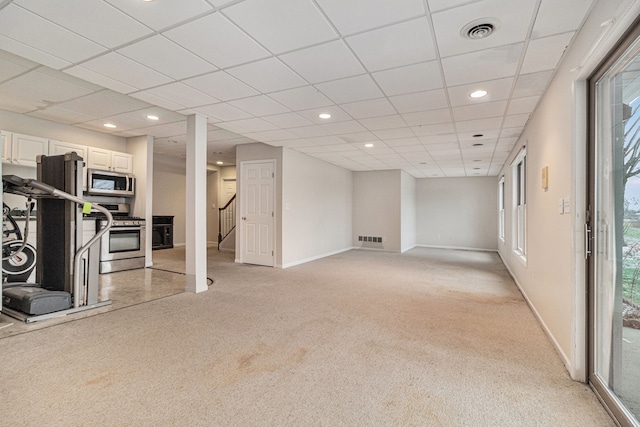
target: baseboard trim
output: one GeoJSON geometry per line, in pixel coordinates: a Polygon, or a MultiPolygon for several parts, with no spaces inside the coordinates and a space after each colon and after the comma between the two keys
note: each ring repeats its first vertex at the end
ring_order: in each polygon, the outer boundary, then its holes
{"type": "Polygon", "coordinates": [[[573,365],[570,358],[565,353],[538,312],[514,274],[500,252],[497,252],[503,264],[506,268],[517,287],[523,296],[527,304],[545,333],[551,342],[557,353],[560,357],[565,367],[570,375],[574,372],[573,365]]]}
{"type": "Polygon", "coordinates": [[[310,262],[330,256],[346,252],[355,249],[354,247],[349,247],[315,256],[300,260],[284,264],[280,266],[275,266],[284,269],[299,265],[310,262]]]}
{"type": "Polygon", "coordinates": [[[493,252],[498,252],[498,249],[478,248],[467,247],[451,246],[428,245],[424,245],[418,244],[413,247],[418,247],[438,249],[462,250],[469,251],[493,252]]]}

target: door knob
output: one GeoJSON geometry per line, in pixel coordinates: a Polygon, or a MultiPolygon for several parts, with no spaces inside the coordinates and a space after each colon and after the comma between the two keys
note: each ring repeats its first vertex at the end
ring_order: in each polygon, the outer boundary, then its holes
{"type": "Polygon", "coordinates": [[[246,220],[246,217],[242,217],[242,220],[246,220]]]}

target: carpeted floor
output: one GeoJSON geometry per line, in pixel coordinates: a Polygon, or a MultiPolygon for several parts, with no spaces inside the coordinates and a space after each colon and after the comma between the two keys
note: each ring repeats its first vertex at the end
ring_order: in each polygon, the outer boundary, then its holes
{"type": "MultiPolygon", "coordinates": [[[[614,425],[587,385],[572,381],[496,254],[416,248],[404,254],[352,251],[284,270],[233,263],[233,255],[211,252],[208,275],[216,282],[200,295],[184,293],[11,337],[0,340],[0,426],[101,426],[105,425],[192,426],[602,426],[614,425]]],[[[156,266],[183,271],[184,262],[160,263],[156,266]]]]}

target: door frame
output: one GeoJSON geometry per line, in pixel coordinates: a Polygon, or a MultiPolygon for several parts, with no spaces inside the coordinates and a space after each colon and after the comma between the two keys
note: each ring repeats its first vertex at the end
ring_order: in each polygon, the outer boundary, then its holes
{"type": "Polygon", "coordinates": [[[270,163],[273,168],[273,173],[272,204],[274,213],[272,231],[273,252],[271,266],[276,267],[276,256],[277,248],[276,235],[276,227],[278,215],[278,210],[276,209],[277,177],[276,171],[277,163],[275,159],[265,159],[263,160],[249,160],[240,162],[237,177],[239,183],[236,187],[238,208],[236,215],[236,222],[239,226],[237,237],[238,235],[237,247],[239,263],[245,263],[245,230],[241,219],[244,215],[244,211],[245,207],[243,193],[243,188],[245,184],[243,180],[243,173],[245,165],[270,163]]]}
{"type": "Polygon", "coordinates": [[[588,135],[586,155],[586,184],[585,253],[586,260],[585,264],[586,286],[587,293],[586,298],[586,361],[587,370],[586,375],[588,383],[594,392],[617,422],[624,426],[634,426],[627,421],[636,417],[609,392],[607,386],[601,382],[595,374],[595,348],[595,324],[596,313],[595,300],[596,291],[595,274],[595,258],[593,253],[587,253],[588,250],[594,248],[593,242],[596,231],[592,213],[595,206],[595,196],[596,184],[595,180],[596,160],[596,126],[595,113],[596,109],[595,90],[595,84],[615,63],[624,53],[640,36],[640,16],[633,23],[598,65],[587,79],[587,123],[588,135]]]}

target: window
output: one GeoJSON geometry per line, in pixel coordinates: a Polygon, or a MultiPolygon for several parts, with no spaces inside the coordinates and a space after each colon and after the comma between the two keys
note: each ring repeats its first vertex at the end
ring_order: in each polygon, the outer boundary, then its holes
{"type": "Polygon", "coordinates": [[[514,213],[514,243],[513,247],[515,253],[523,259],[526,259],[526,151],[524,148],[518,155],[512,164],[513,187],[514,193],[513,201],[514,213]]]}
{"type": "Polygon", "coordinates": [[[503,242],[505,238],[505,232],[504,228],[505,224],[505,183],[504,176],[499,180],[498,189],[498,198],[499,220],[499,237],[503,242]]]}

